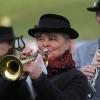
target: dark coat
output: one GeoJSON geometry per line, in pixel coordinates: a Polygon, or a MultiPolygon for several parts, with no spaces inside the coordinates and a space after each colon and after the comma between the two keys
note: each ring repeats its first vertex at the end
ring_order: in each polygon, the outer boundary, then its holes
{"type": "Polygon", "coordinates": [[[19,80],[12,82],[14,81],[9,81],[5,79],[2,77],[0,77],[0,100],[31,100],[30,93],[27,87],[26,81],[24,80],[19,80]]]}
{"type": "Polygon", "coordinates": [[[56,76],[52,79],[50,80],[47,78],[45,74],[42,74],[40,78],[38,80],[34,81],[33,82],[34,87],[36,88],[37,94],[36,100],[86,100],[87,96],[88,83],[86,77],[79,71],[75,69],[72,70],[63,72],[63,73],[56,76]]]}
{"type": "MultiPolygon", "coordinates": [[[[66,71],[58,75],[51,79],[51,80],[47,78],[47,77],[43,72],[42,74],[38,79],[34,81],[33,79],[32,81],[32,85],[33,83],[34,87],[36,90],[37,95],[35,100],[86,100],[87,94],[87,89],[88,85],[86,77],[79,71],[76,70],[76,69],[72,69],[74,70],[66,71]]],[[[0,80],[0,100],[32,100],[30,96],[30,93],[27,87],[26,81],[25,80],[21,80],[17,81],[19,80],[12,82],[8,81],[5,79],[1,77],[0,80]]]]}

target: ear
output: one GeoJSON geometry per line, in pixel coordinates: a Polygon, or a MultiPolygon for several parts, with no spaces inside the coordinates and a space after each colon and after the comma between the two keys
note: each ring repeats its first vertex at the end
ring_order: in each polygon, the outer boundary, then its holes
{"type": "Polygon", "coordinates": [[[69,38],[66,42],[67,46],[66,44],[66,50],[70,50],[71,48],[71,40],[69,38]]]}

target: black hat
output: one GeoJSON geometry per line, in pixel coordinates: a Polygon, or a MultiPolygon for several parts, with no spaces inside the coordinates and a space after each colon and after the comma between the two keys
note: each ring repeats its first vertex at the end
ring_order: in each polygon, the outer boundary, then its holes
{"type": "Polygon", "coordinates": [[[72,28],[71,27],[70,22],[68,21],[69,20],[64,17],[60,15],[52,14],[46,14],[44,15],[43,15],[40,17],[39,24],[35,27],[31,29],[28,30],[29,36],[30,34],[33,38],[35,33],[36,34],[37,34],[41,32],[62,32],[66,34],[72,39],[74,39],[78,37],[79,35],[77,31],[76,31],[72,28]]]}
{"type": "Polygon", "coordinates": [[[14,38],[13,28],[11,27],[0,26],[0,42],[1,42],[9,40],[13,40],[14,38]]]}
{"type": "Polygon", "coordinates": [[[92,12],[100,11],[100,0],[96,1],[95,1],[92,6],[87,8],[88,11],[94,11],[92,12]]]}

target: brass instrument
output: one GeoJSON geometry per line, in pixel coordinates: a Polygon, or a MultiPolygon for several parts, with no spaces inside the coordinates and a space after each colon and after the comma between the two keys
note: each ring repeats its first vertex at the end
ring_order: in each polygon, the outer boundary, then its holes
{"type": "MultiPolygon", "coordinates": [[[[13,55],[8,55],[3,57],[0,61],[0,72],[3,77],[9,80],[14,81],[18,79],[23,79],[24,78],[23,65],[24,64],[28,62],[36,59],[39,53],[38,52],[32,56],[28,57],[27,59],[21,60],[15,56],[13,55]]],[[[44,56],[45,62],[44,62],[46,65],[47,67],[48,63],[48,58],[47,54],[48,52],[47,51],[49,50],[45,49],[43,54],[40,55],[44,56]]]]}

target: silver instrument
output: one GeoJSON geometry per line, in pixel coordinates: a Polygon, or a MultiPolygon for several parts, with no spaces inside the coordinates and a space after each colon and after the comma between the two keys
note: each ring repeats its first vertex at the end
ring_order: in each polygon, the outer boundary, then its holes
{"type": "MultiPolygon", "coordinates": [[[[99,70],[100,72],[99,68],[96,68],[94,76],[88,81],[89,83],[89,88],[90,86],[88,97],[90,98],[94,97],[93,96],[96,92],[95,86],[97,78],[98,78],[99,70]]],[[[92,64],[93,65],[95,66],[95,61],[97,53],[99,53],[100,55],[100,38],[98,41],[98,46],[99,46],[97,50],[96,51],[95,55],[93,59],[92,64]]]]}

